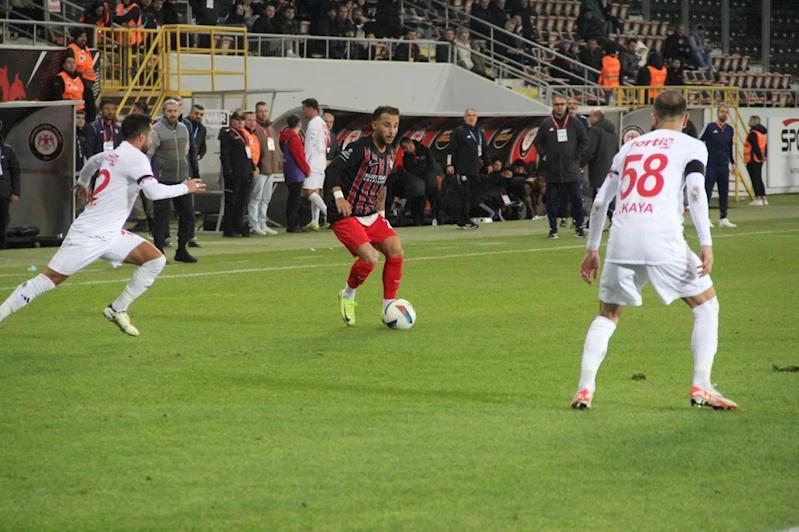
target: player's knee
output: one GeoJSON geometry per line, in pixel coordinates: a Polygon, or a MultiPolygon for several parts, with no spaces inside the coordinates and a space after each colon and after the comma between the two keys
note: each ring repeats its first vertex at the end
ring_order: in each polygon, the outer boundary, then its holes
{"type": "Polygon", "coordinates": [[[397,258],[401,259],[404,258],[404,251],[401,244],[397,243],[396,245],[389,249],[387,256],[393,258],[397,258]]]}
{"type": "Polygon", "coordinates": [[[361,257],[361,261],[362,260],[367,264],[372,267],[376,266],[378,262],[378,255],[376,251],[370,253],[366,253],[365,256],[361,257]]]}
{"type": "Polygon", "coordinates": [[[154,275],[158,275],[163,269],[166,265],[167,261],[166,257],[162,253],[158,257],[149,261],[143,265],[148,267],[152,271],[154,275]]]}

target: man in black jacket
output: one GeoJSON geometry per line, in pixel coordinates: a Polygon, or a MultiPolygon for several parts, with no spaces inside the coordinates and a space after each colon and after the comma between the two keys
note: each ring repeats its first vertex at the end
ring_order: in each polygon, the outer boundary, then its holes
{"type": "Polygon", "coordinates": [[[220,156],[224,181],[225,209],[223,223],[223,237],[250,237],[249,230],[244,223],[244,216],[247,205],[247,196],[255,168],[248,143],[248,138],[244,132],[244,114],[238,111],[232,114],[230,119],[231,127],[220,132],[220,156]]]}
{"type": "Polygon", "coordinates": [[[452,62],[452,56],[455,43],[455,32],[453,28],[446,28],[443,35],[439,41],[442,44],[436,45],[436,62],[445,63],[452,62]]]}
{"type": "Polygon", "coordinates": [[[464,124],[454,129],[451,135],[447,152],[447,164],[446,173],[451,176],[455,176],[460,192],[460,208],[458,214],[458,227],[467,230],[475,229],[479,226],[470,220],[471,193],[472,189],[475,186],[486,144],[484,135],[477,127],[477,111],[473,109],[467,109],[464,115],[464,124]]]}
{"type": "Polygon", "coordinates": [[[601,109],[596,109],[588,116],[591,127],[588,132],[588,146],[581,159],[581,166],[588,165],[588,175],[590,185],[593,189],[593,196],[595,197],[609,171],[615,155],[618,151],[619,141],[615,126],[605,118],[604,113],[601,109]]]}
{"type": "Polygon", "coordinates": [[[419,226],[423,224],[425,205],[426,201],[430,201],[433,219],[437,221],[439,214],[438,199],[439,195],[438,182],[435,172],[435,159],[430,149],[420,142],[406,137],[399,143],[403,150],[403,184],[407,194],[412,190],[416,192],[412,198],[407,195],[411,210],[415,225],[419,226]]]}
{"type": "Polygon", "coordinates": [[[203,124],[202,121],[204,117],[204,107],[199,104],[194,104],[189,115],[189,121],[191,125],[190,132],[194,141],[196,149],[198,161],[202,159],[207,152],[206,138],[207,132],[206,128],[203,124]]]}
{"type": "Polygon", "coordinates": [[[0,136],[0,177],[0,250],[5,249],[6,243],[6,232],[9,219],[9,208],[10,204],[19,201],[21,190],[21,169],[20,164],[12,147],[4,143],[2,136],[0,136]]]}
{"type": "Polygon", "coordinates": [[[550,227],[548,238],[558,238],[557,216],[558,212],[558,188],[561,183],[566,184],[572,203],[572,216],[576,225],[576,237],[581,238],[585,236],[583,228],[582,177],[579,163],[588,147],[588,140],[585,128],[575,119],[571,119],[567,111],[566,98],[556,95],[553,99],[553,115],[544,119],[540,125],[534,141],[539,159],[539,165],[546,175],[547,185],[546,197],[547,203],[547,211],[550,227]]]}

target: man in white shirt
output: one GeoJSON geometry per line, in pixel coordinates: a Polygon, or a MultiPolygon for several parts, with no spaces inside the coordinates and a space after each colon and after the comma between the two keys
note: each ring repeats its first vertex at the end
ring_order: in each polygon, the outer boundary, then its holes
{"type": "Polygon", "coordinates": [[[311,203],[311,221],[306,227],[317,232],[320,228],[319,221],[320,213],[327,215],[327,208],[324,200],[321,195],[321,191],[324,185],[325,173],[327,166],[327,154],[330,147],[330,134],[324,121],[320,114],[319,105],[316,99],[308,98],[302,102],[303,115],[310,120],[307,127],[304,146],[307,162],[311,170],[310,175],[303,181],[303,194],[311,203]]]}
{"type": "Polygon", "coordinates": [[[76,197],[89,203],[72,225],[60,248],[42,274],[20,285],[0,307],[0,322],[10,315],[28,304],[36,297],[55,288],[69,277],[99,259],[103,259],[116,267],[123,263],[139,266],[122,294],[104,310],[104,316],[128,335],[138,336],[139,332],[131,323],[127,311],[130,304],[150,287],[167,262],[163,254],[152,244],[140,237],[122,229],[140,189],[151,200],[167,199],[205,190],[205,185],[198,179],[187,180],[182,183],[169,186],[161,184],[154,178],[150,162],[145,154],[152,141],[152,130],[148,116],[129,115],[122,124],[123,143],[114,150],[97,154],[87,161],[73,190],[76,197]],[[97,172],[97,178],[93,192],[89,187],[90,179],[97,172]]]}
{"type": "Polygon", "coordinates": [[[596,374],[606,354],[608,343],[620,319],[624,305],[641,306],[641,290],[649,281],[665,305],[681,297],[689,306],[695,318],[691,344],[694,357],[694,370],[691,403],[695,406],[708,406],[718,410],[735,410],[739,406],[716,391],[710,382],[710,374],[718,343],[718,324],[719,304],[709,276],[713,263],[712,242],[709,227],[707,196],[704,191],[708,151],[703,143],[680,132],[688,119],[685,100],[678,91],[664,91],[655,100],[653,118],[656,130],[626,143],[614,159],[611,170],[593,202],[586,255],[581,266],[581,276],[589,284],[596,279],[600,266],[598,251],[608,206],[615,197],[616,205],[599,292],[600,306],[599,316],[591,324],[585,342],[578,391],[571,403],[572,408],[590,410],[595,389],[596,374]],[[691,251],[683,235],[683,190],[687,191],[691,216],[700,240],[701,259],[691,251]]]}

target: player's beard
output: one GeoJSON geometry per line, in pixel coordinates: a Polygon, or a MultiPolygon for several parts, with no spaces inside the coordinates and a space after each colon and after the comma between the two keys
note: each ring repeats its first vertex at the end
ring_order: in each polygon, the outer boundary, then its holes
{"type": "Polygon", "coordinates": [[[147,154],[151,146],[152,142],[150,141],[148,141],[142,146],[141,151],[146,154],[147,154]]]}

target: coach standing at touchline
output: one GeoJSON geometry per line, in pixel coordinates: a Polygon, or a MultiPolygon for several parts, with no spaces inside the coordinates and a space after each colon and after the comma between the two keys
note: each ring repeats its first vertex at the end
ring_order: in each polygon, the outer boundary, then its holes
{"type": "Polygon", "coordinates": [[[718,117],[716,121],[705,126],[699,138],[706,144],[708,152],[708,162],[706,170],[706,191],[709,204],[714,187],[718,185],[720,215],[719,227],[733,228],[737,227],[728,220],[729,181],[730,171],[735,175],[736,169],[733,153],[734,127],[726,123],[729,117],[729,107],[721,106],[718,110],[718,117]]]}
{"type": "Polygon", "coordinates": [[[471,230],[479,226],[470,220],[471,196],[472,190],[475,186],[486,144],[484,134],[476,127],[478,117],[476,109],[466,109],[464,116],[464,124],[453,130],[448,148],[446,174],[455,176],[461,193],[457,224],[460,229],[471,230]]]}
{"type": "Polygon", "coordinates": [[[583,222],[582,173],[579,163],[588,148],[588,139],[585,127],[576,119],[572,119],[567,110],[567,99],[556,95],[553,99],[553,114],[542,121],[534,140],[539,159],[539,168],[544,171],[547,183],[546,193],[547,211],[550,227],[548,238],[558,238],[557,222],[559,185],[564,184],[571,198],[572,204],[572,216],[575,222],[576,237],[580,238],[584,237],[583,222]]]}
{"type": "Polygon", "coordinates": [[[21,191],[21,169],[19,161],[13,149],[10,145],[4,143],[3,137],[0,134],[0,250],[5,249],[7,223],[9,219],[9,205],[19,200],[21,191]]]}

